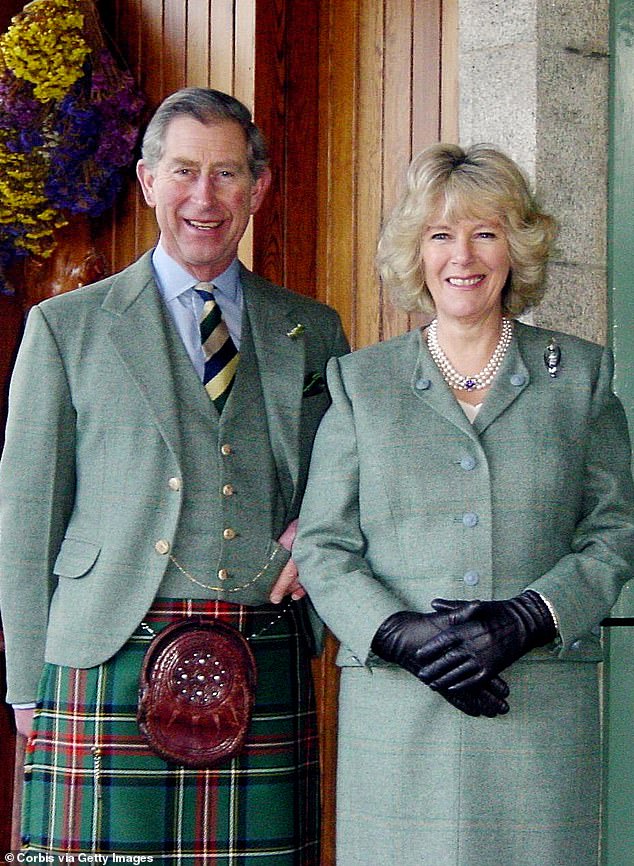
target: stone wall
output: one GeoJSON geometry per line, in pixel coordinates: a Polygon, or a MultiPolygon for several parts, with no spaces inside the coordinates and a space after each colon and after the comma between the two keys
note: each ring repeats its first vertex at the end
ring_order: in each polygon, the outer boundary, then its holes
{"type": "Polygon", "coordinates": [[[480,0],[459,0],[459,137],[462,145],[484,140],[501,148],[516,160],[527,173],[543,206],[557,218],[561,228],[556,251],[549,269],[548,290],[543,303],[532,313],[532,321],[602,342],[606,340],[607,322],[606,244],[609,68],[608,55],[609,0],[511,0],[485,3],[480,0]]]}

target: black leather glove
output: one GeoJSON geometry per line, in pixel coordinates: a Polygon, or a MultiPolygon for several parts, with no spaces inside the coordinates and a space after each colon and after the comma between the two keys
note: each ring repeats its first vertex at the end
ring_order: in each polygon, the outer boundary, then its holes
{"type": "Polygon", "coordinates": [[[494,677],[488,683],[472,688],[453,692],[445,689],[436,690],[447,702],[467,715],[474,717],[484,716],[488,718],[493,718],[499,715],[504,715],[509,712],[509,705],[505,699],[509,694],[509,688],[506,682],[500,677],[494,677]]]}
{"type": "MultiPolygon", "coordinates": [[[[410,611],[399,612],[387,618],[378,629],[373,639],[371,648],[375,654],[386,660],[397,664],[417,677],[421,665],[417,660],[417,654],[421,647],[450,627],[466,621],[478,608],[479,602],[461,604],[458,609],[447,612],[421,613],[410,611]]],[[[461,690],[459,694],[439,689],[440,694],[454,706],[468,715],[477,717],[483,715],[490,718],[507,713],[509,708],[505,699],[509,693],[508,685],[500,678],[496,677],[490,682],[473,689],[461,690]]]]}
{"type": "Polygon", "coordinates": [[[471,689],[490,680],[530,650],[547,644],[555,639],[557,632],[555,622],[547,606],[538,593],[529,590],[509,600],[479,602],[474,612],[473,602],[448,601],[436,598],[432,603],[434,609],[447,615],[463,610],[469,612],[469,620],[459,622],[432,638],[418,651],[416,659],[420,679],[435,689],[453,692],[471,689]]]}

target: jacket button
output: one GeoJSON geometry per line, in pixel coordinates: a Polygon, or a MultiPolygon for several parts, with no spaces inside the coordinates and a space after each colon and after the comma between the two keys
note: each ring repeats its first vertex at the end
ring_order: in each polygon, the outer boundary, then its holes
{"type": "Polygon", "coordinates": [[[223,568],[221,568],[218,572],[218,578],[222,581],[223,581],[229,578],[229,573],[227,569],[223,568]]]}
{"type": "Polygon", "coordinates": [[[182,482],[180,478],[176,477],[171,477],[168,481],[169,488],[173,491],[177,491],[181,490],[182,482]]]}
{"type": "Polygon", "coordinates": [[[516,387],[522,387],[526,382],[526,376],[523,374],[513,374],[510,378],[511,384],[516,387]]]}
{"type": "Polygon", "coordinates": [[[222,488],[222,494],[227,497],[228,497],[233,495],[235,491],[233,485],[229,484],[225,484],[222,488]]]}
{"type": "Polygon", "coordinates": [[[478,524],[479,520],[478,515],[472,512],[467,512],[463,515],[462,520],[464,526],[469,527],[474,527],[478,524]]]}
{"type": "Polygon", "coordinates": [[[463,579],[464,583],[468,586],[474,586],[478,584],[480,579],[480,576],[478,572],[474,570],[465,573],[463,579]]]}
{"type": "Polygon", "coordinates": [[[230,528],[227,528],[223,530],[223,538],[227,540],[232,540],[236,537],[237,533],[234,529],[230,528]]]}
{"type": "Polygon", "coordinates": [[[222,455],[224,456],[228,456],[232,454],[232,448],[230,444],[226,443],[225,443],[221,446],[220,450],[222,455]]]}
{"type": "Polygon", "coordinates": [[[464,456],[460,461],[460,466],[466,471],[474,470],[476,463],[475,459],[471,456],[464,456]]]}
{"type": "Polygon", "coordinates": [[[428,390],[431,386],[431,380],[424,378],[419,378],[415,383],[415,388],[418,390],[428,390]]]}
{"type": "Polygon", "coordinates": [[[155,544],[155,551],[160,555],[165,555],[169,552],[170,548],[170,542],[164,539],[158,539],[155,544]]]}

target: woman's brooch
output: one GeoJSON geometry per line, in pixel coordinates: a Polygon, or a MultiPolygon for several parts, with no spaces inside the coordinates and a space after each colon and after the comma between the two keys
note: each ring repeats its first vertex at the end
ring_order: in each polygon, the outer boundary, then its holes
{"type": "Polygon", "coordinates": [[[544,362],[551,378],[555,378],[557,376],[559,367],[561,360],[561,350],[553,336],[544,353],[544,362]]]}

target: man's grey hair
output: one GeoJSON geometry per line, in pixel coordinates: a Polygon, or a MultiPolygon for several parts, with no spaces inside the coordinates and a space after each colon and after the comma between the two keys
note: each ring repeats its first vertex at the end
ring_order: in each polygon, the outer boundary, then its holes
{"type": "Polygon", "coordinates": [[[149,170],[154,170],[163,155],[165,137],[169,125],[177,116],[189,116],[206,125],[230,120],[240,125],[246,136],[248,162],[253,181],[257,180],[268,164],[268,151],[265,139],[258,127],[253,123],[251,113],[244,104],[232,96],[220,91],[206,88],[192,87],[182,89],[172,94],[161,103],[148,125],[143,138],[142,149],[142,157],[149,170]]]}

